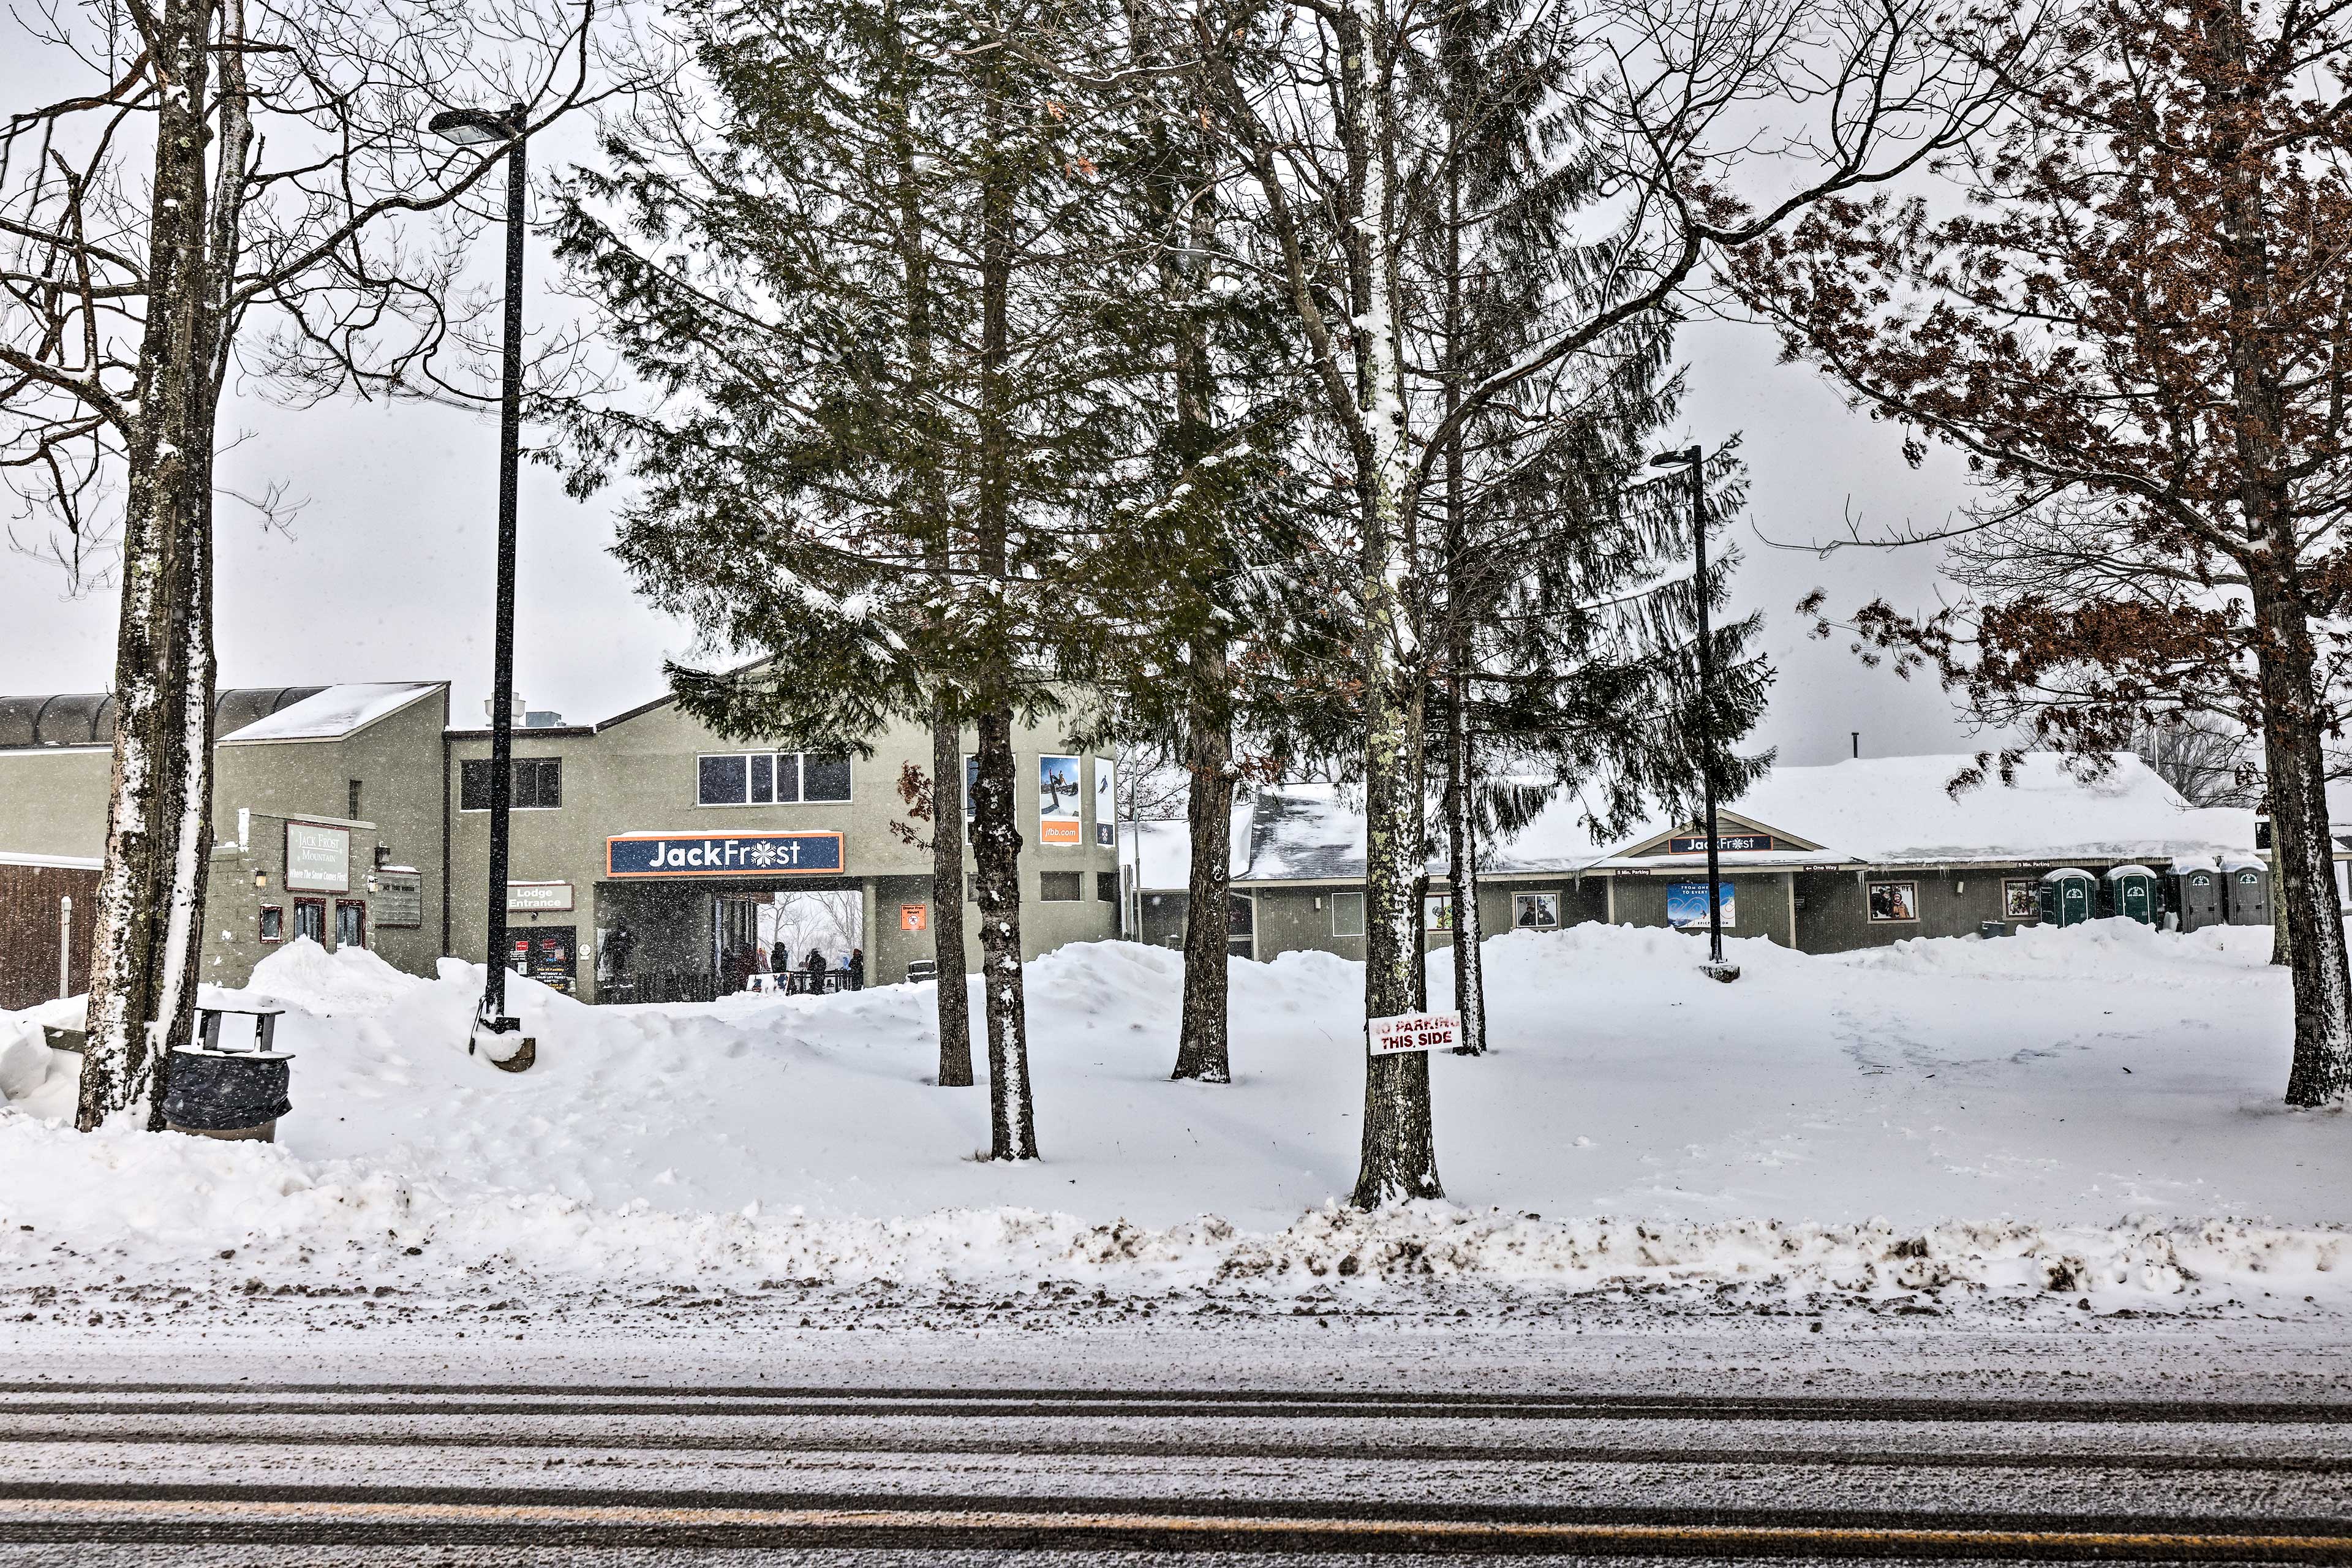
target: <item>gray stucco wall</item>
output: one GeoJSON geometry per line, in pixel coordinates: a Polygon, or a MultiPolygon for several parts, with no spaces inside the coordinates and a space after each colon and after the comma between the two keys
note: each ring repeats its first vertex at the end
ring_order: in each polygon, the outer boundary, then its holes
{"type": "MultiPolygon", "coordinates": [[[[331,740],[218,743],[215,754],[214,816],[215,853],[209,868],[202,979],[215,984],[242,985],[257,960],[276,947],[258,941],[259,912],[264,904],[283,908],[291,931],[292,898],[283,887],[284,816],[335,822],[348,820],[351,780],[362,782],[362,816],[375,828],[352,832],[349,892],[317,895],[326,901],[331,949],[334,904],[338,898],[369,907],[368,946],[402,970],[430,976],[439,952],[441,734],[446,721],[446,689],[436,688],[353,735],[331,740]],[[365,881],[378,843],[387,846],[392,862],[416,866],[425,881],[425,919],[415,930],[378,925],[365,881]],[[236,845],[240,808],[252,814],[244,848],[236,845]],[[262,871],[268,886],[256,889],[254,871],[262,871]]],[[[95,857],[104,853],[112,750],[101,746],[0,751],[0,850],[95,857]]]]}
{"type": "MultiPolygon", "coordinates": [[[[1725,873],[1721,879],[1733,885],[1735,921],[1725,924],[1725,935],[1745,938],[1765,937],[1782,946],[1797,945],[1797,932],[1790,921],[1789,874],[1776,871],[1725,873]]],[[[1665,926],[1669,884],[1688,881],[1704,888],[1706,878],[1703,863],[1693,874],[1627,875],[1612,878],[1614,922],[1652,927],[1665,926]]]]}
{"type": "Polygon", "coordinates": [[[1851,871],[1798,872],[1799,932],[1806,951],[1829,952],[1887,945],[1909,937],[1965,935],[1976,932],[1981,921],[2004,919],[2004,881],[2037,885],[2044,867],[2022,870],[1999,868],[1928,871],[1872,871],[1860,878],[1851,871]],[[1868,885],[1882,882],[1913,882],[1918,918],[1916,921],[1873,921],[1869,917],[1868,885]]]}

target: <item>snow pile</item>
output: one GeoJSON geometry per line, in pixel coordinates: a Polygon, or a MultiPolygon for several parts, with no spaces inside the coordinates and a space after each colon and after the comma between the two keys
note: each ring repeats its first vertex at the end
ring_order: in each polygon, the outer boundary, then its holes
{"type": "Polygon", "coordinates": [[[517,978],[509,994],[540,1047],[531,1072],[505,1076],[464,1051],[482,971],[448,960],[432,982],[299,942],[263,963],[244,999],[286,1006],[278,1042],[299,1058],[278,1147],[113,1131],[86,1138],[40,1118],[70,1116],[71,1078],[56,1072],[0,1117],[0,1262],[51,1279],[97,1258],[110,1275],[191,1284],[226,1251],[221,1279],[393,1283],[420,1291],[511,1275],[582,1289],[616,1279],[845,1290],[876,1280],[929,1291],[1057,1280],[1080,1288],[1271,1300],[1387,1290],[1724,1289],[1772,1300],[1830,1291],[1884,1300],[1923,1289],[1947,1300],[2062,1293],[2189,1307],[2286,1289],[2352,1307],[2342,1176],[2352,1162],[2352,1117],[2282,1109],[2290,1024],[2284,973],[2269,965],[2267,929],[2170,934],[2103,921],[1997,941],[1922,940],[1825,959],[1738,940],[1738,984],[1705,980],[1696,940],[1664,930],[1599,927],[1497,937],[1487,947],[1495,1054],[1432,1061],[1440,1169],[1457,1205],[1412,1205],[1367,1217],[1335,1205],[1354,1176],[1361,1089],[1360,967],[1324,953],[1232,965],[1234,1084],[1170,1083],[1181,960],[1169,951],[1114,942],[1067,947],[1028,971],[1042,1162],[987,1163],[986,1091],[937,1089],[931,987],[593,1009],[517,978]]]}

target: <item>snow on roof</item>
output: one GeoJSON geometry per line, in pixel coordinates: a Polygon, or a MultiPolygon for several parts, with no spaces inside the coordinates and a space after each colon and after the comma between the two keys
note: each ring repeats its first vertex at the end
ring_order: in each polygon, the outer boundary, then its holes
{"type": "MultiPolygon", "coordinates": [[[[1138,888],[1161,891],[1189,888],[1191,854],[1189,824],[1183,820],[1125,823],[1118,829],[1119,859],[1122,866],[1138,867],[1138,888]]],[[[1239,878],[1246,869],[1246,849],[1253,814],[1252,800],[1245,795],[1235,800],[1229,834],[1229,875],[1239,878]]]]}
{"type": "MultiPolygon", "coordinates": [[[[2012,786],[1992,778],[1954,799],[1945,787],[1973,759],[1949,754],[1845,761],[1825,766],[1778,768],[1726,807],[1745,821],[1818,844],[1822,848],[1725,852],[1720,860],[1729,868],[1959,861],[2168,861],[2251,851],[2255,814],[2239,808],[2193,808],[2136,756],[2121,755],[2105,778],[2084,784],[2054,754],[2036,753],[2022,760],[2012,786]]],[[[1237,843],[1233,875],[1254,881],[1353,880],[1364,875],[1366,826],[1360,790],[1328,784],[1282,784],[1261,790],[1236,809],[1237,838],[1246,818],[1246,842],[1237,843]]],[[[1683,825],[1660,817],[1609,843],[1593,840],[1576,798],[1562,795],[1517,834],[1486,846],[1483,870],[1496,875],[1659,868],[1660,858],[1623,853],[1683,825]]],[[[1167,889],[1186,886],[1188,860],[1182,823],[1142,824],[1142,887],[1167,889]]],[[[1442,875],[1445,858],[1441,850],[1427,868],[1442,875]]]]}
{"type": "Polygon", "coordinates": [[[27,868],[94,870],[103,869],[103,861],[101,858],[64,856],[33,853],[0,852],[0,865],[27,868]]]}
{"type": "Polygon", "coordinates": [[[366,727],[439,688],[436,682],[350,683],[331,686],[238,730],[223,739],[238,742],[337,739],[366,727]]]}
{"type": "Polygon", "coordinates": [[[2179,855],[2253,848],[2254,813],[2241,808],[2192,808],[2138,757],[2123,753],[2105,779],[2084,784],[2055,753],[2032,753],[2021,760],[2012,786],[1994,777],[1954,798],[1945,787],[1972,759],[1947,754],[1853,760],[1818,767],[1777,768],[1729,805],[1742,816],[1874,864],[1962,859],[2167,859],[2179,855]]]}

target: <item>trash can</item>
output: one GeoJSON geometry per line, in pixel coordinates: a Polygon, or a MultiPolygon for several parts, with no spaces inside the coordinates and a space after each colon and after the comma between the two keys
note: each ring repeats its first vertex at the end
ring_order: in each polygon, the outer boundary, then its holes
{"type": "Polygon", "coordinates": [[[2214,865],[2195,860],[2175,860],[2168,875],[2171,908],[2177,918],[2177,929],[2185,932],[2224,924],[2223,889],[2221,874],[2214,865]]]}
{"type": "Polygon", "coordinates": [[[1980,939],[1988,940],[2007,937],[2012,934],[2012,928],[2010,922],[2000,920],[1986,920],[1979,922],[1979,935],[1980,939]]]}
{"type": "Polygon", "coordinates": [[[2235,925],[2266,926],[2273,923],[2269,897],[2270,877],[2268,865],[2252,857],[2231,857],[2222,861],[2221,870],[2224,886],[2225,923],[2235,925]]]}
{"type": "Polygon", "coordinates": [[[173,1052],[163,1106],[166,1127],[172,1131],[220,1139],[273,1142],[277,1121],[290,1110],[289,1096],[291,1054],[271,1050],[226,1051],[186,1046],[173,1052]]]}
{"type": "Polygon", "coordinates": [[[2130,864],[2109,868],[2103,879],[2102,915],[2129,919],[2153,928],[2160,923],[2157,877],[2153,870],[2143,865],[2130,864]]]}
{"type": "Polygon", "coordinates": [[[2093,919],[2095,880],[2088,871],[2075,868],[2061,868],[2044,874],[2039,888],[2041,922],[2045,926],[2071,926],[2093,919]]]}

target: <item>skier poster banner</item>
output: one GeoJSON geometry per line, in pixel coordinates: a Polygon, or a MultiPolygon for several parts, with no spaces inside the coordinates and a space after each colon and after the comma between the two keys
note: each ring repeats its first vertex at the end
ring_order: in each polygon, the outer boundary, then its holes
{"type": "Polygon", "coordinates": [[[1374,1058],[1438,1049],[1452,1049],[1460,1042],[1460,1015],[1450,1013],[1425,1013],[1370,1019],[1367,1026],[1368,1056],[1374,1058]]]}
{"type": "Polygon", "coordinates": [[[1083,842],[1082,833],[1079,762],[1076,756],[1044,755],[1039,758],[1039,843],[1048,846],[1077,847],[1083,842]]]}
{"type": "MultiPolygon", "coordinates": [[[[1707,886],[1705,882],[1676,882],[1669,885],[1667,894],[1667,919],[1669,925],[1677,929],[1706,928],[1709,925],[1707,886]]],[[[1734,885],[1726,880],[1719,885],[1720,919],[1722,926],[1728,928],[1736,926],[1734,885]]]]}
{"type": "Polygon", "coordinates": [[[1114,760],[1097,757],[1094,762],[1094,795],[1095,841],[1099,847],[1115,847],[1117,817],[1114,760]]]}

